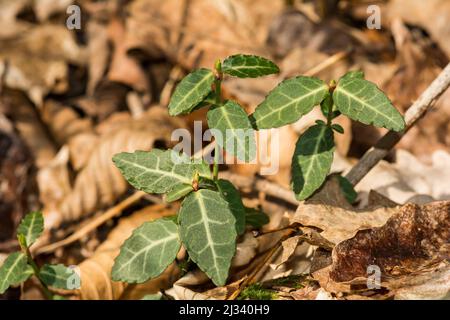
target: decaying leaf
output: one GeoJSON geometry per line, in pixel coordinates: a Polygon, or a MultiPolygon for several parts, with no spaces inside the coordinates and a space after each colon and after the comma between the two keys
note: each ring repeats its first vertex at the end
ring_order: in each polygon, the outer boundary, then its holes
{"type": "Polygon", "coordinates": [[[337,177],[331,177],[319,191],[308,200],[300,203],[295,214],[291,219],[291,223],[299,223],[305,226],[310,226],[322,229],[321,236],[335,244],[354,236],[358,230],[368,229],[374,227],[379,227],[383,225],[394,212],[396,212],[397,208],[381,207],[368,208],[359,210],[352,208],[341,191],[337,177]]]}
{"type": "Polygon", "coordinates": [[[361,230],[352,238],[338,244],[333,250],[333,267],[330,274],[331,278],[336,281],[348,281],[360,276],[366,276],[368,265],[375,265],[379,267],[383,276],[388,277],[412,272],[425,265],[450,259],[450,202],[435,202],[421,206],[413,204],[407,204],[398,209],[382,227],[375,226],[368,230],[361,230]]]}

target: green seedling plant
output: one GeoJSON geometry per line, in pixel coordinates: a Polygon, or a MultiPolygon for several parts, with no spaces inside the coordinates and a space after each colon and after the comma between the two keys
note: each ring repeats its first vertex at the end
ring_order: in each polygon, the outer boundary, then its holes
{"type": "MultiPolygon", "coordinates": [[[[401,114],[397,111],[388,98],[375,84],[364,79],[364,74],[360,71],[351,71],[341,77],[338,82],[331,81],[329,85],[319,79],[312,77],[300,76],[282,81],[277,87],[273,89],[250,117],[253,126],[256,130],[282,127],[295,122],[313,110],[312,109],[319,104],[326,121],[318,120],[301,135],[296,144],[291,166],[292,188],[298,200],[304,200],[311,196],[323,183],[330,171],[335,147],[334,140],[334,132],[341,134],[345,132],[339,124],[333,123],[334,119],[342,114],[353,120],[366,124],[389,129],[395,131],[402,131],[405,127],[405,123],[401,114]]],[[[340,184],[347,198],[352,203],[355,199],[356,195],[349,181],[340,176],[340,184]]]]}
{"type": "Polygon", "coordinates": [[[16,286],[27,281],[30,277],[35,276],[39,281],[42,286],[45,296],[49,299],[62,299],[60,295],[53,294],[50,288],[69,290],[78,289],[81,283],[79,275],[72,269],[60,264],[56,265],[46,264],[41,267],[38,266],[31,253],[30,248],[33,243],[40,237],[44,229],[44,219],[42,213],[38,212],[31,212],[24,217],[17,230],[17,237],[21,250],[13,253],[8,256],[0,268],[0,294],[2,294],[11,286],[16,286]]]}
{"type": "Polygon", "coordinates": [[[134,187],[147,193],[164,194],[167,202],[182,200],[181,208],[175,218],[164,218],[145,223],[136,229],[123,245],[112,269],[112,280],[133,283],[141,283],[158,276],[174,261],[182,244],[185,248],[190,258],[218,286],[225,285],[232,259],[235,254],[237,237],[243,234],[247,224],[257,228],[268,222],[268,217],[258,210],[244,206],[239,192],[230,181],[218,178],[219,157],[221,148],[235,157],[248,162],[254,158],[256,146],[253,127],[247,114],[239,104],[233,101],[222,99],[221,86],[224,75],[246,78],[254,78],[279,72],[279,68],[272,62],[261,57],[246,55],[234,55],[224,60],[215,62],[214,71],[204,68],[196,70],[186,76],[177,86],[171,98],[168,108],[171,116],[183,115],[204,107],[210,107],[207,113],[208,126],[213,132],[216,141],[213,168],[202,160],[193,160],[185,154],[170,150],[154,149],[148,152],[121,153],[114,156],[113,161],[127,181],[134,187]]]}
{"type": "MultiPolygon", "coordinates": [[[[212,171],[208,164],[173,150],[154,149],[148,152],[121,153],[114,156],[113,161],[122,174],[132,186],[147,193],[164,194],[167,202],[183,200],[177,216],[144,223],[124,243],[112,269],[112,280],[133,283],[141,283],[158,276],[174,261],[181,246],[185,247],[190,259],[218,286],[225,285],[231,263],[235,253],[237,237],[244,233],[247,224],[257,229],[269,221],[262,212],[244,206],[239,192],[230,181],[218,178],[219,153],[221,149],[241,160],[248,162],[255,158],[256,151],[254,130],[277,128],[293,123],[319,105],[327,121],[318,120],[299,137],[292,160],[292,187],[297,199],[303,200],[309,197],[322,185],[330,171],[334,149],[334,132],[343,133],[343,128],[332,121],[342,114],[354,120],[397,131],[403,130],[405,125],[403,118],[384,94],[376,85],[364,79],[363,73],[358,71],[349,72],[336,82],[332,81],[329,85],[317,78],[301,76],[282,81],[249,116],[236,101],[222,100],[221,85],[225,75],[243,78],[252,78],[278,73],[279,69],[274,63],[264,58],[250,55],[233,55],[223,61],[217,60],[213,70],[202,68],[187,75],[176,87],[168,107],[171,116],[188,114],[200,108],[208,107],[207,122],[216,141],[212,171]]],[[[340,183],[349,202],[353,202],[356,195],[349,181],[341,176],[340,183]]]]}

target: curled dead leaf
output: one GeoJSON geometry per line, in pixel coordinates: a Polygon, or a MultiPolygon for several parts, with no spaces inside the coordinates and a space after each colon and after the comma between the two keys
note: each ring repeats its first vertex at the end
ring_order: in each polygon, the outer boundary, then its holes
{"type": "Polygon", "coordinates": [[[333,251],[333,265],[330,276],[334,281],[349,281],[357,277],[366,276],[368,265],[375,265],[379,267],[384,277],[395,276],[415,271],[426,265],[450,259],[450,202],[435,202],[421,206],[413,204],[404,205],[382,226],[360,231],[352,238],[338,244],[333,251]]]}

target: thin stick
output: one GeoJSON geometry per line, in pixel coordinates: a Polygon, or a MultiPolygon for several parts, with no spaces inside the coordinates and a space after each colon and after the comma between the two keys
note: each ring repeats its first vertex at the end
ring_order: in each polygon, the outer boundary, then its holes
{"type": "Polygon", "coordinates": [[[68,237],[62,240],[36,249],[36,254],[39,254],[52,252],[59,248],[70,244],[77,241],[90,232],[109,220],[118,215],[125,209],[142,198],[147,194],[141,191],[138,191],[133,194],[122,201],[113,207],[109,209],[101,215],[95,218],[89,223],[73,233],[68,237]]]}
{"type": "Polygon", "coordinates": [[[428,110],[434,105],[434,103],[439,97],[450,85],[450,62],[442,71],[439,75],[405,113],[405,121],[406,125],[405,130],[399,133],[392,131],[390,131],[381,138],[375,145],[375,146],[368,150],[355,166],[351,170],[345,177],[354,185],[360,182],[363,177],[381,160],[384,158],[395,145],[418,120],[425,115],[428,110]]]}

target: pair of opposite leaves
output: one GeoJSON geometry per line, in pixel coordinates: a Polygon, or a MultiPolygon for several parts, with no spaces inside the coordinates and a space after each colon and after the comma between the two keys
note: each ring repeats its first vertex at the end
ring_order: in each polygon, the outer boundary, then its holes
{"type": "MultiPolygon", "coordinates": [[[[183,203],[179,217],[181,239],[187,248],[193,261],[210,276],[217,286],[225,283],[231,259],[235,254],[236,217],[220,193],[209,190],[202,190],[192,193],[192,178],[194,173],[209,175],[207,166],[186,162],[176,166],[170,158],[175,152],[154,150],[150,152],[123,153],[114,157],[114,161],[128,181],[138,189],[151,193],[168,193],[167,199],[176,200],[190,193],[183,203]],[[222,212],[218,218],[215,212],[222,212]]],[[[226,129],[273,128],[294,122],[307,113],[316,105],[327,101],[334,108],[353,119],[400,131],[404,126],[403,119],[384,94],[373,84],[363,79],[362,72],[350,72],[341,78],[332,96],[327,85],[319,79],[307,77],[298,77],[284,81],[272,91],[249,118],[245,112],[237,103],[229,102],[219,106],[215,105],[208,111],[208,125],[222,132],[226,129]]],[[[159,220],[139,227],[125,243],[113,269],[113,279],[131,282],[142,282],[161,273],[174,259],[181,243],[177,224],[169,220],[159,220]]],[[[334,147],[332,127],[319,123],[306,131],[298,140],[293,160],[293,174],[294,190],[300,199],[307,198],[320,186],[328,173],[331,165],[334,147]]],[[[210,102],[214,76],[211,70],[200,69],[185,77],[175,91],[168,110],[173,115],[188,113],[210,102]]],[[[258,57],[237,55],[224,60],[222,72],[243,77],[253,77],[277,72],[278,68],[272,62],[258,57]]]]}
{"type": "Polygon", "coordinates": [[[113,280],[140,283],[157,276],[163,272],[169,264],[173,262],[182,242],[186,248],[191,259],[218,285],[223,285],[226,281],[230,264],[235,252],[236,237],[244,232],[246,223],[258,227],[268,222],[267,216],[244,207],[239,192],[228,180],[210,181],[211,175],[208,164],[202,162],[198,163],[183,154],[178,154],[172,150],[154,149],[149,152],[122,153],[115,156],[113,161],[128,181],[136,188],[148,193],[167,194],[166,200],[173,201],[185,197],[177,217],[162,219],[145,223],[134,231],[131,237],[125,241],[113,267],[112,274],[113,280]],[[199,180],[204,179],[214,186],[193,192],[192,181],[197,174],[199,180]]]}
{"type": "MultiPolygon", "coordinates": [[[[23,252],[15,252],[10,254],[0,268],[0,294],[2,294],[11,286],[16,286],[30,278],[35,273],[29,262],[27,254],[23,252]]],[[[79,277],[72,269],[68,268],[61,264],[55,265],[45,264],[38,272],[38,276],[41,281],[48,286],[60,289],[77,289],[80,284],[79,277]]],[[[20,243],[23,248],[29,248],[41,235],[44,229],[44,221],[42,213],[38,212],[31,212],[22,220],[17,230],[17,235],[20,243]]]]}
{"type": "MultiPolygon", "coordinates": [[[[219,145],[231,154],[245,161],[252,160],[256,154],[256,143],[253,134],[243,134],[243,130],[264,129],[277,128],[294,122],[320,104],[325,114],[330,103],[335,117],[341,113],[354,120],[397,131],[403,130],[405,125],[403,118],[384,94],[376,85],[364,79],[364,72],[357,71],[349,72],[341,78],[332,93],[326,83],[317,78],[301,76],[285,80],[273,89],[250,117],[235,101],[227,101],[222,105],[215,105],[212,89],[214,78],[213,71],[206,69],[200,69],[193,72],[183,79],[177,87],[169,104],[169,114],[174,115],[186,114],[202,106],[213,105],[207,114],[209,128],[220,132],[226,141],[218,140],[219,145]]],[[[292,183],[297,199],[304,200],[320,187],[330,170],[334,151],[334,137],[332,129],[342,133],[340,126],[330,127],[321,122],[307,130],[297,142],[292,161],[292,183]]],[[[234,55],[224,60],[222,72],[243,78],[262,76],[279,72],[278,67],[270,61],[261,57],[242,55],[234,55]]]]}

